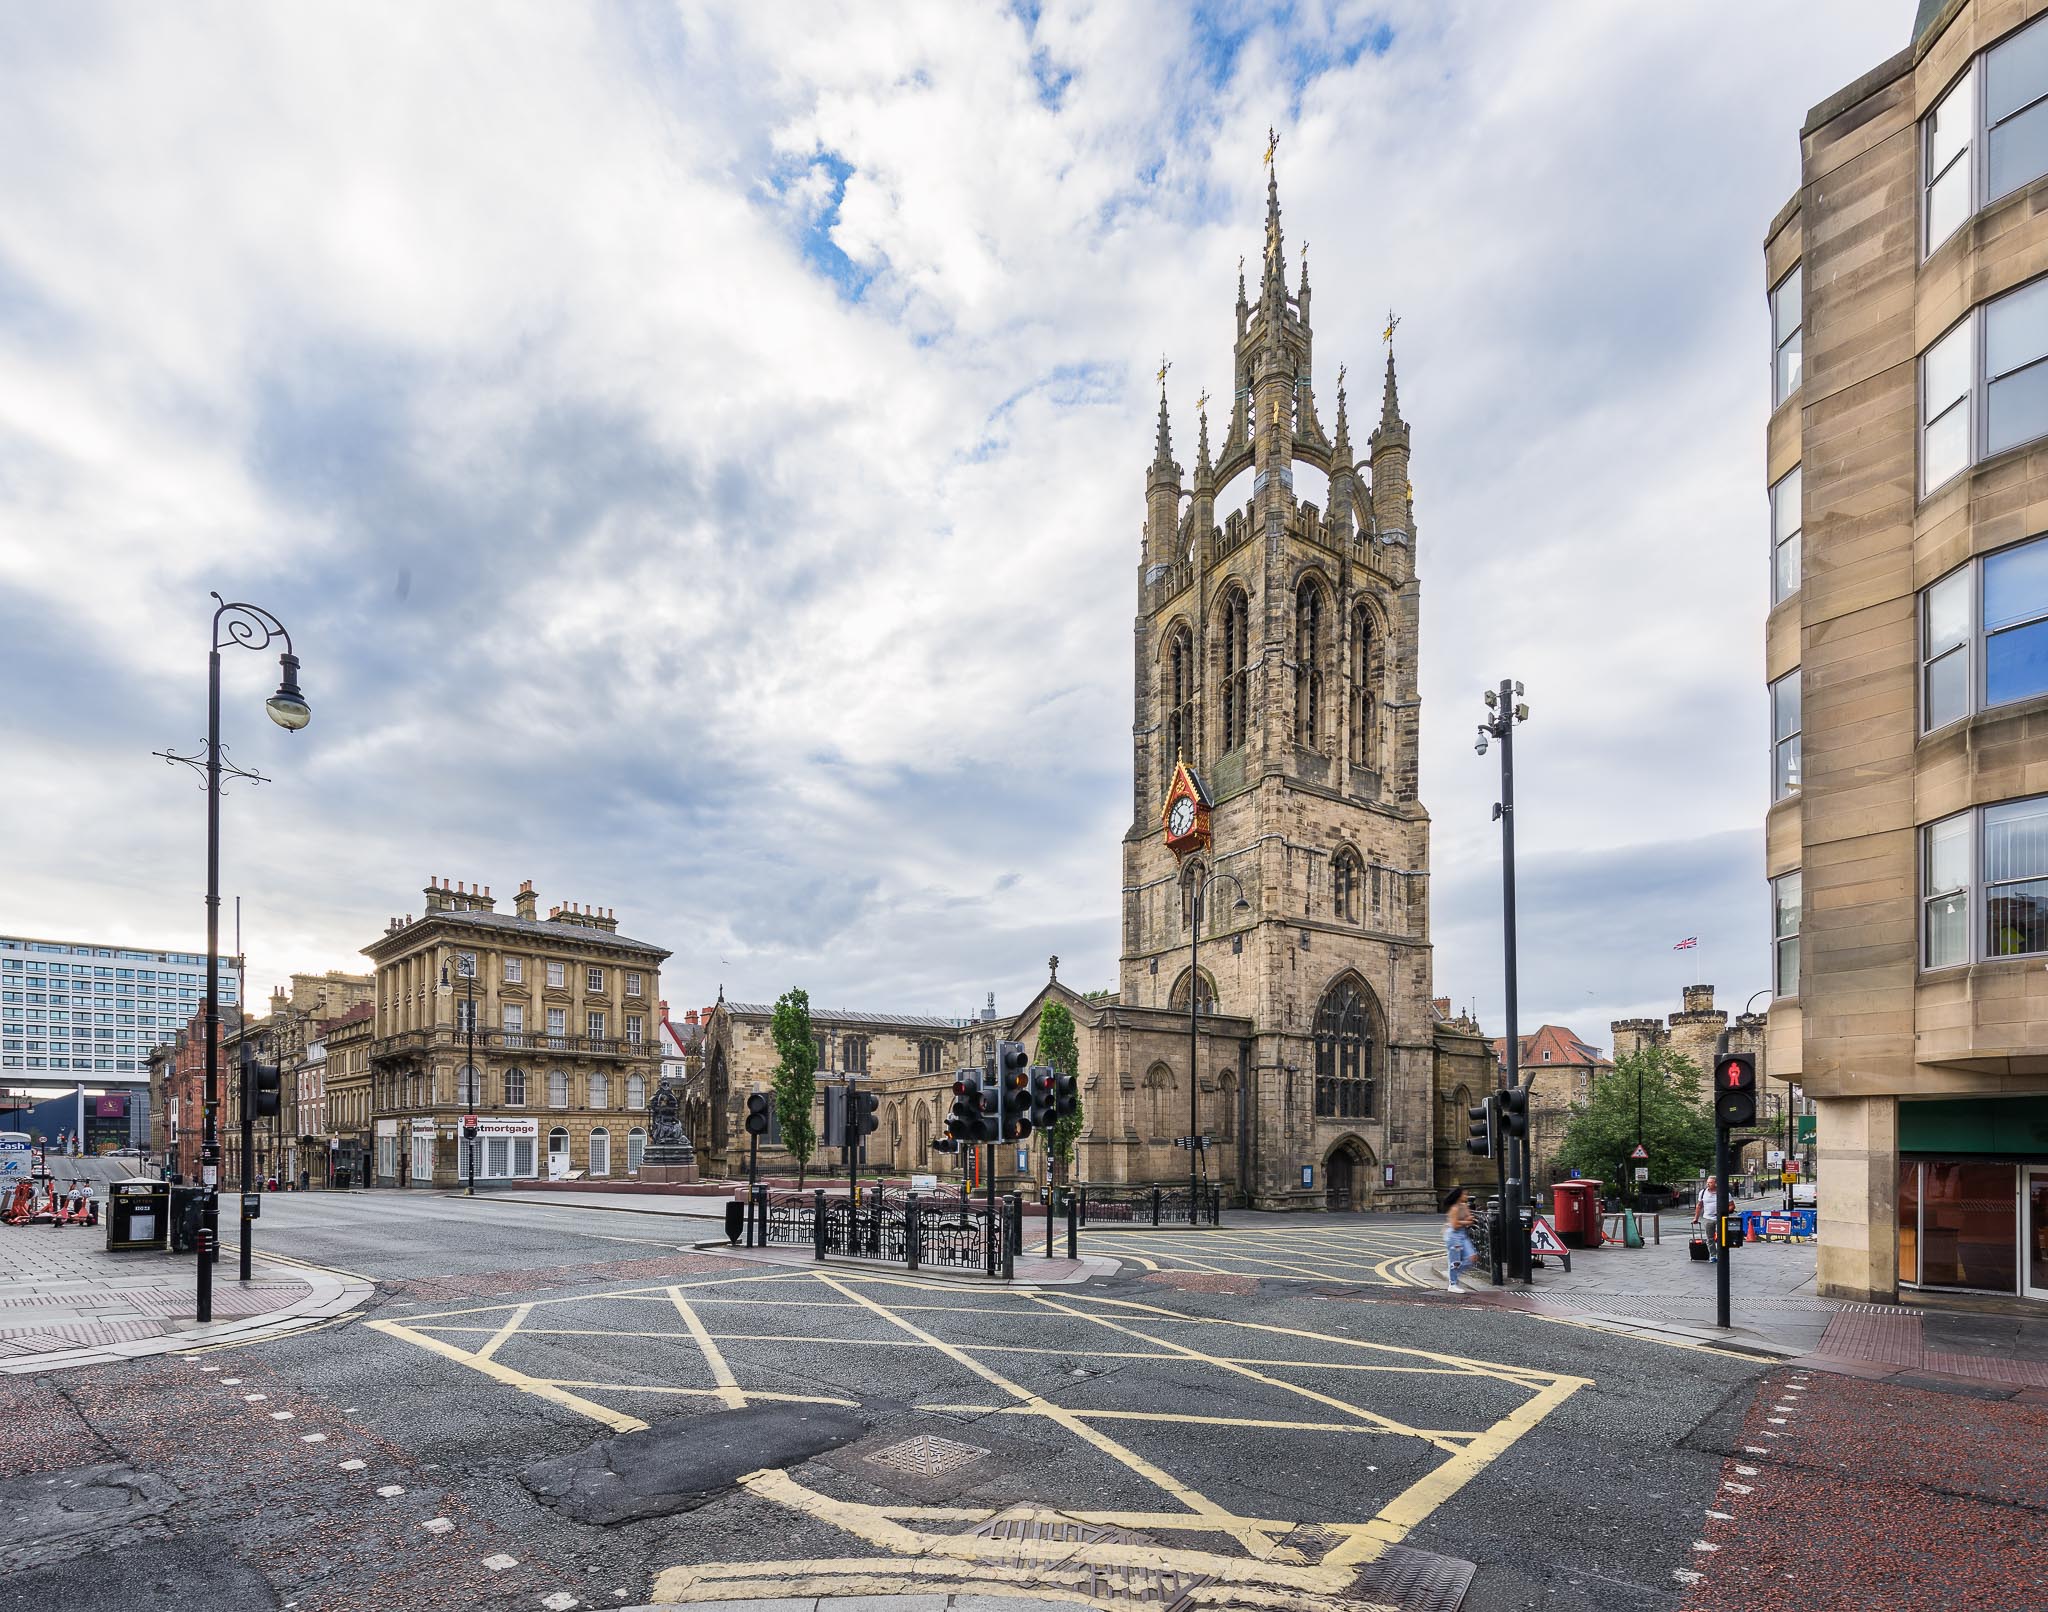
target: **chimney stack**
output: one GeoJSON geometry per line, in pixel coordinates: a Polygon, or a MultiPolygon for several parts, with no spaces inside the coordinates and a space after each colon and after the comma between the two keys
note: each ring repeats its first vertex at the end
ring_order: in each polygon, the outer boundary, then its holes
{"type": "Polygon", "coordinates": [[[532,881],[528,879],[523,881],[514,899],[516,916],[523,921],[534,922],[537,917],[537,896],[534,891],[532,881]]]}

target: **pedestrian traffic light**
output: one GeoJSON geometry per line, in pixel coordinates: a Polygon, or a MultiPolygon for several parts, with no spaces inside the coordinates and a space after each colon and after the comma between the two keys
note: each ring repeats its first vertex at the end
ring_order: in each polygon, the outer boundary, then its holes
{"type": "Polygon", "coordinates": [[[1490,1158],[1495,1150],[1495,1112],[1494,1099],[1490,1096],[1468,1107],[1468,1137],[1465,1144],[1469,1152],[1490,1158]]]}
{"type": "Polygon", "coordinates": [[[1519,1085],[1502,1088],[1498,1094],[1500,1132],[1503,1138],[1518,1139],[1526,1137],[1528,1130],[1528,1089],[1519,1085]]]}
{"type": "Polygon", "coordinates": [[[1717,1060],[1714,1072],[1715,1120],[1719,1129],[1728,1130],[1753,1124],[1756,1118],[1755,1068],[1753,1057],[1747,1054],[1724,1054],[1717,1060]]]}
{"type": "Polygon", "coordinates": [[[857,1147],[865,1136],[873,1133],[877,1127],[879,1100],[873,1092],[856,1090],[849,1093],[844,1109],[845,1119],[844,1146],[857,1147]]]}
{"type": "Polygon", "coordinates": [[[1029,1051],[1021,1042],[999,1042],[996,1049],[995,1085],[997,1129],[994,1139],[1008,1141],[1022,1140],[1031,1132],[1031,1075],[1028,1065],[1029,1051]]]}
{"type": "Polygon", "coordinates": [[[992,1134],[985,1138],[983,1134],[983,1090],[980,1071],[964,1069],[957,1072],[953,1087],[955,1099],[947,1124],[948,1133],[959,1143],[970,1146],[982,1141],[994,1139],[992,1134]]]}
{"type": "Polygon", "coordinates": [[[749,1094],[746,1104],[745,1130],[751,1135],[757,1137],[766,1135],[770,1127],[770,1100],[767,1094],[757,1091],[749,1094]]]}
{"type": "Polygon", "coordinates": [[[1038,1129],[1049,1130],[1058,1116],[1057,1074],[1050,1066],[1037,1065],[1030,1068],[1030,1116],[1033,1126],[1038,1129]]]}

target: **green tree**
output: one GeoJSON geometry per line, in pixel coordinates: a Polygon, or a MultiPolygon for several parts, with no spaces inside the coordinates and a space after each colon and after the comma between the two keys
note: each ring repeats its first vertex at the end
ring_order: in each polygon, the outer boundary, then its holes
{"type": "Polygon", "coordinates": [[[1036,1058],[1039,1063],[1050,1066],[1059,1073],[1075,1077],[1077,1088],[1074,1112],[1055,1121],[1049,1141],[1053,1157],[1062,1168],[1070,1164],[1076,1140],[1082,1129],[1083,1117],[1078,1091],[1078,1051],[1073,1019],[1069,1010],[1062,1002],[1048,1003],[1040,1017],[1036,1058]]]}
{"type": "Polygon", "coordinates": [[[1637,1141],[1637,1090],[1641,1089],[1641,1136],[1652,1181],[1681,1182],[1712,1166],[1715,1136],[1712,1117],[1703,1100],[1704,1074],[1695,1063],[1668,1047],[1649,1045],[1618,1059],[1613,1071],[1596,1079],[1588,1102],[1573,1105],[1556,1161],[1560,1170],[1579,1169],[1585,1176],[1624,1184],[1632,1179],[1632,1153],[1637,1141]]]}
{"type": "Polygon", "coordinates": [[[812,1121],[818,1056],[813,1030],[807,992],[794,988],[777,999],[770,1030],[780,1059],[774,1078],[774,1098],[783,1146],[797,1162],[801,1191],[808,1161],[815,1150],[816,1136],[812,1121]]]}

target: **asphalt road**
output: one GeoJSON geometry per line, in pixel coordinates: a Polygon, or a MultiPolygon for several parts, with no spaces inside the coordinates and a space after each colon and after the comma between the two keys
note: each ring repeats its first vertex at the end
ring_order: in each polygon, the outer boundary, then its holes
{"type": "Polygon", "coordinates": [[[1508,1312],[1472,1310],[1420,1283],[1435,1227],[1407,1218],[1234,1224],[1219,1232],[1090,1234],[1085,1248],[1127,1260],[1118,1278],[1029,1294],[835,1268],[771,1267],[689,1250],[703,1221],[431,1194],[268,1196],[258,1246],[377,1281],[377,1297],[358,1319],[267,1344],[22,1379],[0,1434],[0,1608],[616,1606],[737,1596],[1055,1586],[1110,1607],[1200,1587],[1224,1604],[1308,1611],[1362,1604],[1418,1605],[1396,1569],[1455,1583],[1474,1566],[1466,1608],[1674,1608],[1687,1604],[1696,1550],[1765,1366],[1747,1357],[1673,1348],[1508,1312]]]}

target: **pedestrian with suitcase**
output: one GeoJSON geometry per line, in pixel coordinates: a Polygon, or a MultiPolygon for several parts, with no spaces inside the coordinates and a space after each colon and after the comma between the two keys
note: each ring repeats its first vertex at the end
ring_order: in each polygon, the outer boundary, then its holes
{"type": "Polygon", "coordinates": [[[1697,1228],[1695,1244],[1703,1242],[1706,1250],[1705,1257],[1709,1263],[1719,1261],[1719,1233],[1720,1197],[1718,1177],[1709,1175],[1696,1201],[1692,1224],[1697,1228]]]}

